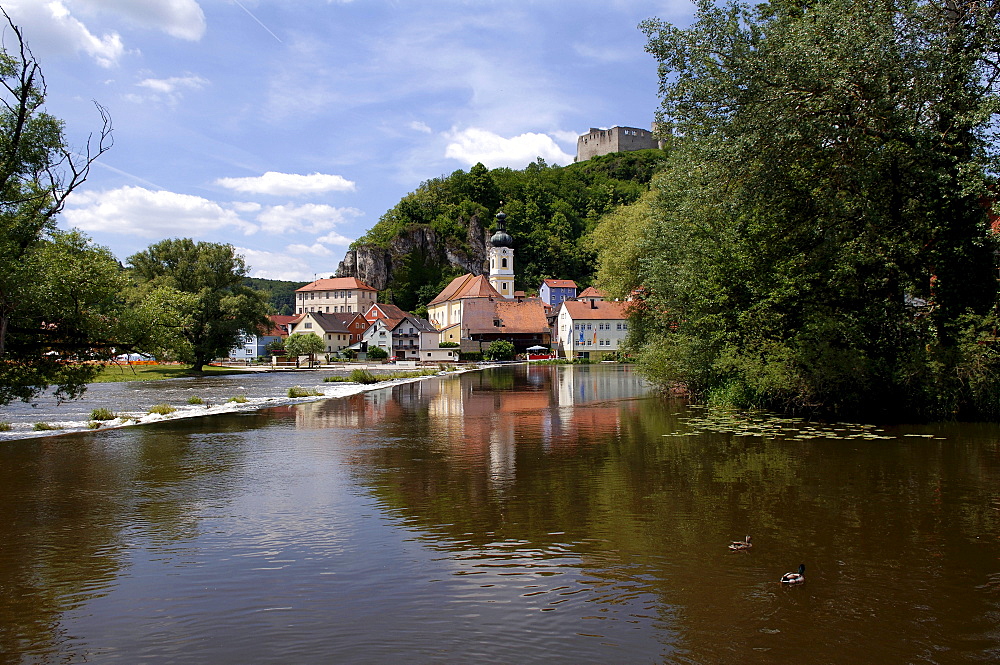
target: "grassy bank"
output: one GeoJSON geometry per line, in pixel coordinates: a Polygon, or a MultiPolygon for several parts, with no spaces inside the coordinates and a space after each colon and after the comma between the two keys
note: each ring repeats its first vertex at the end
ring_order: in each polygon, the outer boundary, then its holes
{"type": "Polygon", "coordinates": [[[239,372],[226,368],[205,366],[201,372],[193,372],[190,366],[180,365],[107,365],[94,380],[95,383],[157,380],[161,379],[223,375],[234,374],[239,372]]]}

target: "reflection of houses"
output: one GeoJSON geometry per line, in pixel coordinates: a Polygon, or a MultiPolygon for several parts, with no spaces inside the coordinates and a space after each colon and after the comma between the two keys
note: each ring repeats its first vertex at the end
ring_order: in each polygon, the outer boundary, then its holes
{"type": "Polygon", "coordinates": [[[297,320],[298,316],[278,315],[272,315],[268,317],[271,322],[271,327],[265,334],[247,333],[241,333],[240,344],[230,350],[229,357],[239,359],[252,359],[269,355],[266,346],[274,341],[288,336],[291,325],[297,320]]]}
{"type": "Polygon", "coordinates": [[[378,293],[375,289],[352,277],[340,277],[342,278],[319,279],[296,290],[295,295],[295,313],[300,314],[308,312],[341,313],[363,312],[375,302],[378,293]]]}

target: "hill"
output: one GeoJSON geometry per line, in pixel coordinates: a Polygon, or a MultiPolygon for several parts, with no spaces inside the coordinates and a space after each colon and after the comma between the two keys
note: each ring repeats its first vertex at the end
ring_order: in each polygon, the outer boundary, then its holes
{"type": "Polygon", "coordinates": [[[269,302],[275,310],[275,314],[289,315],[294,313],[294,294],[295,290],[307,284],[307,282],[297,282],[246,277],[244,281],[244,285],[254,289],[269,293],[269,302]]]}
{"type": "Polygon", "coordinates": [[[429,302],[454,277],[462,273],[484,274],[486,261],[485,244],[492,231],[493,216],[502,207],[507,216],[507,229],[514,239],[517,290],[536,291],[544,278],[572,279],[582,286],[592,283],[596,255],[589,237],[599,218],[619,206],[633,203],[646,191],[653,174],[663,166],[667,154],[661,150],[644,150],[602,156],[564,167],[550,167],[541,158],[521,170],[502,168],[489,170],[481,164],[424,182],[392,208],[361,238],[353,244],[337,271],[337,276],[354,276],[381,291],[380,298],[412,312],[429,302]]]}

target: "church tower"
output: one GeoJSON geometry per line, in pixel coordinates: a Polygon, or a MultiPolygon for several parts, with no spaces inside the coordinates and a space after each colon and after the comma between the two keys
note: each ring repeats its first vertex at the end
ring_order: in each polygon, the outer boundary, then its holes
{"type": "Polygon", "coordinates": [[[488,249],[490,264],[489,282],[504,298],[512,300],[514,292],[514,252],[512,248],[513,239],[505,230],[506,215],[501,211],[496,214],[498,228],[491,238],[488,249]]]}

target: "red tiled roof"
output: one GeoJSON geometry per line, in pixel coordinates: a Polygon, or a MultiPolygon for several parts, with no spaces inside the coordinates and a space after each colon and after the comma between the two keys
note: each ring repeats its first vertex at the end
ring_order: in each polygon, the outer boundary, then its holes
{"type": "Polygon", "coordinates": [[[578,288],[576,283],[572,280],[560,279],[546,279],[542,282],[547,285],[551,288],[578,288]]]}
{"type": "Polygon", "coordinates": [[[602,298],[606,297],[605,294],[594,287],[589,287],[582,292],[578,294],[577,298],[602,298]]]}
{"type": "Polygon", "coordinates": [[[454,278],[428,305],[466,298],[502,298],[501,294],[491,285],[486,277],[482,275],[467,274],[454,278]]]}
{"type": "Polygon", "coordinates": [[[296,292],[315,291],[346,290],[355,289],[362,290],[377,291],[373,288],[353,277],[343,277],[339,278],[321,279],[312,282],[296,290],[296,292]]]}
{"type": "Polygon", "coordinates": [[[389,330],[393,328],[403,319],[410,314],[396,306],[391,304],[379,303],[374,303],[365,313],[365,317],[370,320],[369,315],[374,311],[373,319],[382,319],[387,322],[389,330]]]}
{"type": "Polygon", "coordinates": [[[625,303],[605,301],[564,301],[562,306],[574,320],[592,320],[627,319],[628,317],[625,311],[625,303]]]}
{"type": "Polygon", "coordinates": [[[271,315],[268,317],[271,322],[271,327],[267,333],[270,336],[287,336],[288,330],[295,321],[297,321],[300,315],[271,315]]]}
{"type": "Polygon", "coordinates": [[[550,331],[545,314],[544,304],[540,300],[533,298],[519,302],[503,300],[495,302],[495,309],[498,317],[503,323],[502,331],[508,333],[538,333],[550,331]]]}

